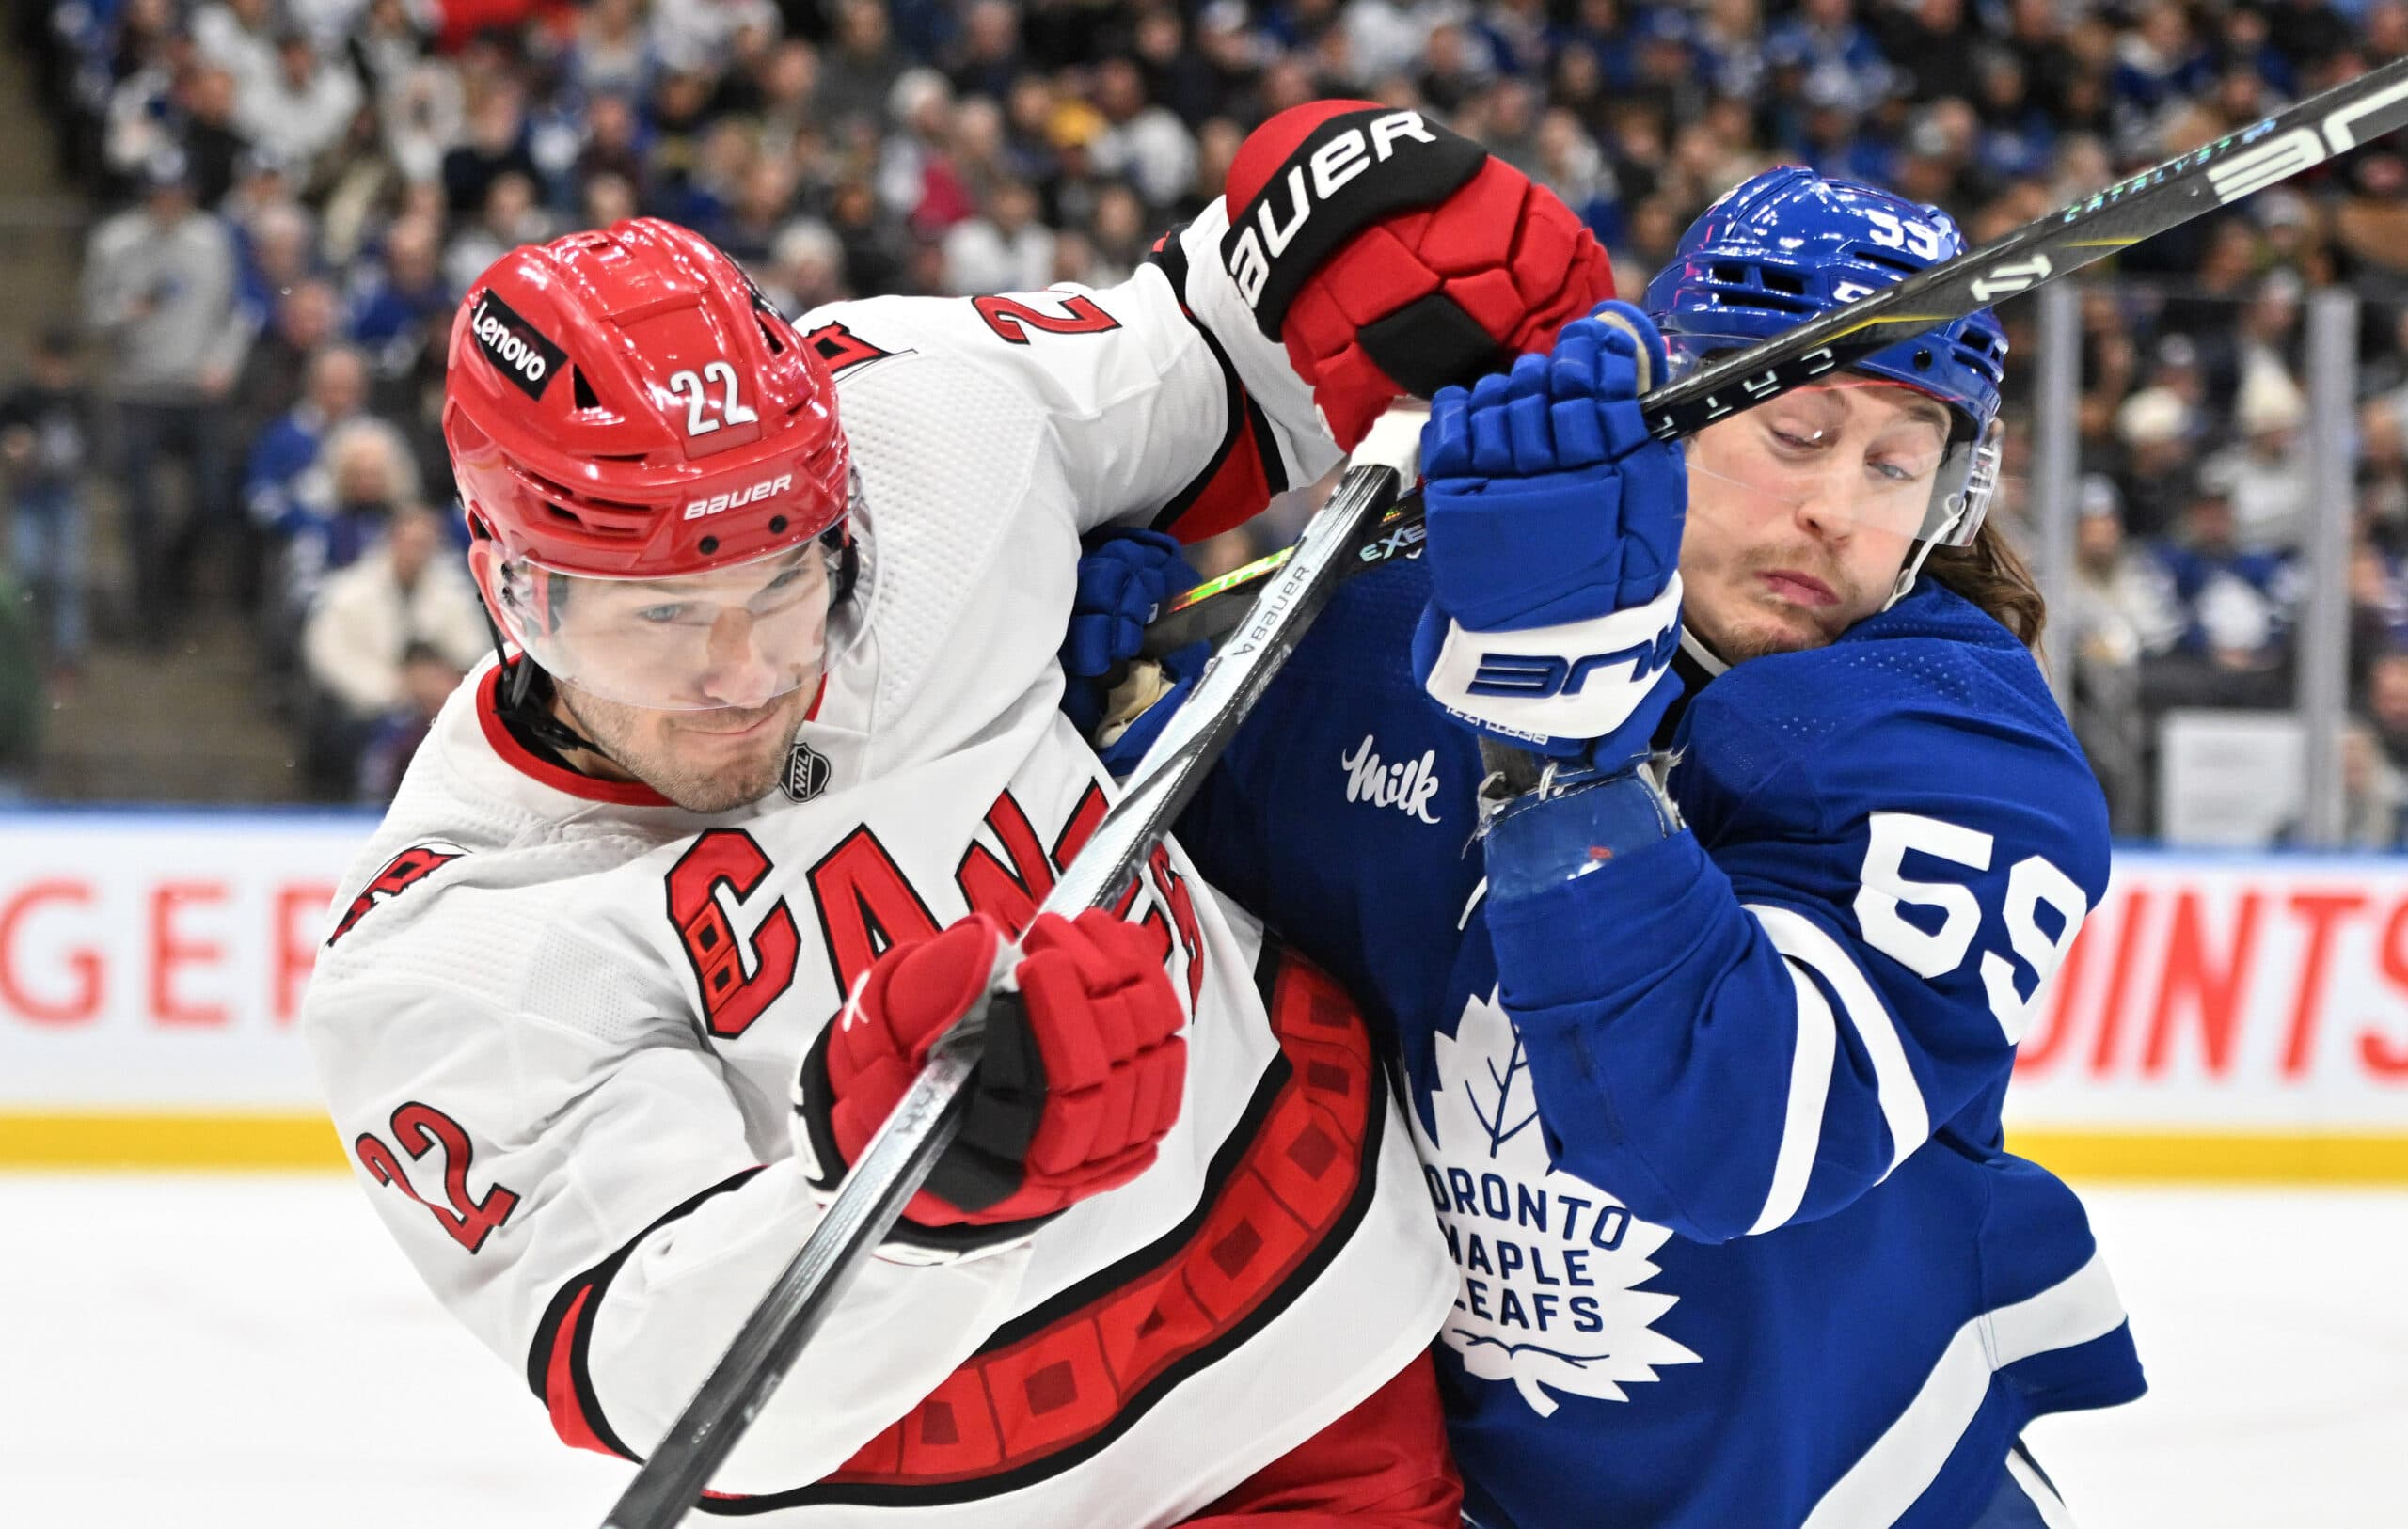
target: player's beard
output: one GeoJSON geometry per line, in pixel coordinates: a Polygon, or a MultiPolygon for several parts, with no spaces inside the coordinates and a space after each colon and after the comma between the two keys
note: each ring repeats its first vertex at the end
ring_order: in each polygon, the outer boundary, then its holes
{"type": "Polygon", "coordinates": [[[1776,653],[1799,651],[1828,645],[1850,625],[1877,610],[1881,603],[1837,560],[1808,545],[1751,549],[1732,557],[1710,560],[1703,568],[1684,558],[1685,620],[1690,630],[1719,657],[1731,665],[1776,653]],[[1777,599],[1765,590],[1762,576],[1778,571],[1803,574],[1821,581],[1837,598],[1832,605],[1817,608],[1777,599]]]}
{"type": "Polygon", "coordinates": [[[777,788],[798,729],[818,684],[816,676],[759,708],[664,711],[616,703],[565,685],[558,695],[579,731],[600,747],[610,764],[681,807],[701,813],[718,813],[752,802],[777,788]],[[744,737],[722,743],[714,735],[746,730],[744,737]]]}

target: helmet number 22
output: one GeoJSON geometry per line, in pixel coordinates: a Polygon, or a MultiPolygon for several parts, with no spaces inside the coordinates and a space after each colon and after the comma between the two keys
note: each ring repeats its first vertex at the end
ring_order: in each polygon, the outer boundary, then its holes
{"type": "Polygon", "coordinates": [[[1927,261],[1938,260],[1943,252],[1942,241],[1938,231],[1928,225],[1916,220],[1904,220],[1885,211],[1868,208],[1863,210],[1863,214],[1872,226],[1872,236],[1876,244],[1893,248],[1907,248],[1919,259],[1927,261]]]}
{"type": "Polygon", "coordinates": [[[669,378],[669,391],[687,405],[687,430],[689,437],[710,433],[726,425],[757,422],[758,414],[740,401],[737,370],[724,359],[708,362],[698,373],[690,369],[677,371],[669,378]],[[705,383],[719,384],[721,391],[718,400],[709,398],[705,383]],[[717,418],[709,414],[716,403],[717,418]]]}

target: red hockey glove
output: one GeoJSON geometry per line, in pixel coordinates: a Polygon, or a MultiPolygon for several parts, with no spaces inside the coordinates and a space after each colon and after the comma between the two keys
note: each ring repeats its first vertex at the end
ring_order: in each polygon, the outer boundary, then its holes
{"type": "MultiPolygon", "coordinates": [[[[1045,1217],[1133,1178],[1149,1165],[1180,1112],[1184,1082],[1183,1011],[1163,965],[1165,951],[1156,931],[1091,910],[1074,922],[1042,916],[1024,938],[1016,995],[999,995],[990,1009],[987,1046],[961,1132],[905,1212],[924,1227],[990,1226],[1045,1217]]],[[[1001,922],[974,914],[932,938],[897,945],[879,957],[856,998],[824,1032],[806,1059],[798,1090],[798,1111],[818,1181],[832,1188],[907,1091],[935,1042],[984,987],[1006,933],[1001,922]]]]}
{"type": "Polygon", "coordinates": [[[1609,261],[1593,236],[1554,194],[1470,141],[1418,113],[1357,101],[1322,101],[1288,109],[1262,124],[1240,147],[1224,190],[1231,226],[1222,246],[1223,260],[1265,337],[1282,342],[1339,445],[1351,451],[1380,413],[1401,393],[1428,399],[1440,387],[1506,370],[1519,355],[1548,349],[1560,328],[1614,295],[1609,261]]]}

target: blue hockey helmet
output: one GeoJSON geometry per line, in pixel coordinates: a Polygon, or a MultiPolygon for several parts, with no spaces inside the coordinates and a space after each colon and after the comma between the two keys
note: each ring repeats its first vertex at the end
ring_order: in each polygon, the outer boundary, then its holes
{"type": "MultiPolygon", "coordinates": [[[[1949,214],[1858,181],[1825,177],[1799,166],[1781,166],[1754,176],[1715,201],[1685,231],[1672,260],[1650,281],[1646,304],[1679,365],[1748,347],[1962,252],[1964,238],[1949,214]]],[[[1995,488],[1999,455],[1999,413],[2007,339],[1992,312],[1983,309],[1883,348],[1851,364],[1853,370],[1927,393],[1948,406],[1957,425],[1915,539],[1960,546],[1973,541],[1995,488]]]]}

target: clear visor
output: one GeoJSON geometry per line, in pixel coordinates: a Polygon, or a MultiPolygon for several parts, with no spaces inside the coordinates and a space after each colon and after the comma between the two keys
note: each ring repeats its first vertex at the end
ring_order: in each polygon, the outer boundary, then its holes
{"type": "Polygon", "coordinates": [[[1724,506],[1752,519],[1770,513],[1812,513],[1858,530],[1957,545],[1971,542],[1998,474],[1997,426],[1976,440],[1960,415],[1913,387],[1869,377],[1844,376],[1788,392],[1702,430],[1688,442],[1691,513],[1712,514],[1724,506]]]}
{"type": "Polygon", "coordinates": [[[522,560],[499,565],[500,621],[508,636],[556,680],[611,701],[655,710],[753,709],[816,682],[827,666],[834,552],[816,541],[728,568],[669,578],[612,578],[562,574],[522,560]]]}

